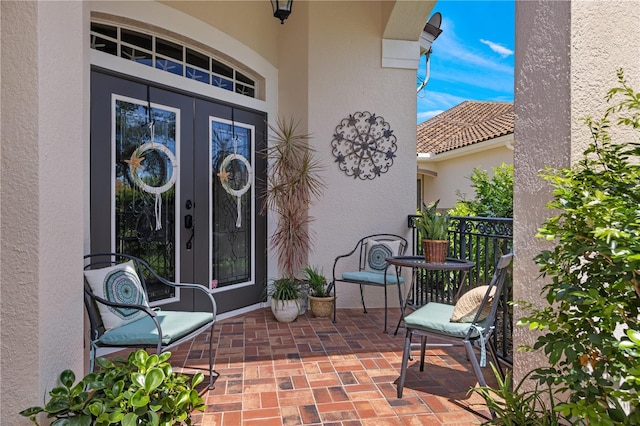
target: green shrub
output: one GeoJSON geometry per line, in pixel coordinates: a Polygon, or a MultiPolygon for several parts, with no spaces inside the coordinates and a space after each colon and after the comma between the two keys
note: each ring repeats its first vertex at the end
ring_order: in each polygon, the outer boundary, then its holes
{"type": "Polygon", "coordinates": [[[71,370],[64,370],[59,377],[61,385],[52,389],[49,393],[50,398],[44,407],[31,407],[20,412],[22,416],[28,417],[37,425],[37,415],[43,412],[47,413],[47,418],[55,418],[51,426],[97,426],[118,425],[127,426],[148,425],[171,426],[178,424],[191,425],[191,412],[195,410],[204,411],[205,405],[195,388],[204,378],[202,373],[196,373],[192,379],[186,375],[173,372],[171,365],[168,361],[172,353],[166,352],[160,355],[149,355],[142,349],[130,354],[127,360],[119,359],[112,361],[105,358],[98,358],[97,362],[100,368],[97,372],[90,373],[77,383],[75,375],[71,370]]]}
{"type": "Polygon", "coordinates": [[[458,200],[449,213],[454,216],[471,216],[490,217],[513,218],[513,189],[514,169],[513,165],[508,165],[502,162],[499,166],[492,168],[494,176],[490,177],[487,171],[475,167],[472,174],[467,178],[471,180],[475,195],[474,199],[468,201],[465,195],[457,191],[458,200]]]}
{"type": "Polygon", "coordinates": [[[548,207],[559,214],[545,221],[537,236],[555,244],[550,249],[542,251],[535,259],[543,276],[550,281],[542,290],[548,306],[538,309],[525,305],[530,311],[529,316],[520,320],[531,329],[543,331],[531,349],[543,350],[549,361],[549,367],[536,369],[532,377],[567,395],[567,400],[556,407],[576,424],[640,425],[640,377],[638,347],[640,303],[640,143],[613,143],[609,134],[612,114],[624,113],[616,121],[617,125],[640,129],[640,94],[633,91],[626,83],[623,72],[618,71],[619,86],[608,91],[607,101],[621,97],[621,101],[609,108],[601,120],[584,119],[591,131],[592,141],[581,160],[571,168],[547,169],[543,177],[552,184],[554,197],[548,207]],[[630,340],[622,338],[626,332],[630,340]]]}

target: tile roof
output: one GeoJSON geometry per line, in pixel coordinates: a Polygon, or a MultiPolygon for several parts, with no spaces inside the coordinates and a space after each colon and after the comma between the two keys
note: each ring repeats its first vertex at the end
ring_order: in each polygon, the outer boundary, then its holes
{"type": "Polygon", "coordinates": [[[514,134],[514,107],[512,102],[465,101],[460,104],[418,125],[417,130],[417,153],[442,153],[485,141],[509,134],[514,134]]]}

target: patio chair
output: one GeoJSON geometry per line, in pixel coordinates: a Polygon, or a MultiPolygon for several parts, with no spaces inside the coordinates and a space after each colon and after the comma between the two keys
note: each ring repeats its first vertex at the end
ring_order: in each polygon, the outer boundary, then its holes
{"type": "Polygon", "coordinates": [[[397,397],[401,399],[405,382],[408,361],[411,355],[411,340],[413,335],[421,335],[420,352],[420,371],[424,371],[424,363],[426,346],[464,346],[469,360],[480,385],[487,386],[481,368],[486,364],[486,348],[488,348],[497,370],[502,374],[502,372],[491,337],[494,330],[497,311],[507,274],[507,269],[513,258],[513,252],[500,257],[497,263],[494,275],[488,286],[479,286],[468,291],[459,298],[455,306],[434,302],[430,302],[405,317],[406,333],[400,376],[397,389],[397,397]],[[427,343],[428,336],[443,338],[450,342],[446,343],[427,343]],[[474,350],[473,345],[480,345],[480,361],[474,350]]]}
{"type": "Polygon", "coordinates": [[[96,357],[103,353],[115,350],[134,348],[155,348],[158,355],[191,339],[209,330],[209,389],[213,389],[214,374],[213,365],[213,340],[217,309],[216,302],[206,287],[198,284],[174,283],[161,277],[143,260],[126,254],[111,253],[84,255],[85,262],[84,297],[90,324],[90,371],[94,370],[96,357]],[[149,307],[146,280],[156,280],[165,285],[176,288],[189,289],[202,293],[201,298],[210,301],[212,307],[205,312],[193,312],[165,310],[149,307]]]}
{"type": "MultiPolygon", "coordinates": [[[[386,334],[388,305],[387,288],[391,285],[397,286],[400,302],[402,306],[402,292],[399,285],[405,283],[402,277],[398,278],[393,267],[389,266],[385,259],[389,257],[404,255],[408,246],[406,238],[392,234],[373,234],[360,239],[350,252],[336,257],[334,262],[332,280],[330,284],[336,295],[336,283],[342,283],[355,284],[359,285],[362,305],[365,313],[367,313],[364,297],[364,286],[384,287],[384,331],[386,334]],[[341,273],[339,277],[337,276],[339,269],[354,268],[341,273]]],[[[334,317],[332,321],[336,322],[336,303],[334,303],[334,317]]]]}

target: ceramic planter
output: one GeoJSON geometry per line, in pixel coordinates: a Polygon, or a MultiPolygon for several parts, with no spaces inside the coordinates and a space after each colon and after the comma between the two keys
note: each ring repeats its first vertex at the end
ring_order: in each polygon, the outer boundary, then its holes
{"type": "Polygon", "coordinates": [[[299,302],[297,299],[293,300],[281,300],[271,299],[271,309],[274,316],[278,321],[286,323],[294,321],[298,317],[299,313],[299,302]]]}
{"type": "Polygon", "coordinates": [[[331,316],[333,312],[334,307],[335,296],[322,297],[318,297],[309,295],[309,308],[315,317],[324,318],[331,316]]]}

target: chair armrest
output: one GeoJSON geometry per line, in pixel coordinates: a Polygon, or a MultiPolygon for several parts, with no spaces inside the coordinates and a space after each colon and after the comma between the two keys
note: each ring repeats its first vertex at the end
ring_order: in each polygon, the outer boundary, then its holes
{"type": "Polygon", "coordinates": [[[358,247],[358,245],[355,246],[349,253],[337,256],[334,261],[332,272],[332,278],[334,282],[336,279],[336,269],[339,261],[343,259],[347,258],[353,255],[356,251],[358,247]]]}
{"type": "Polygon", "coordinates": [[[158,275],[153,271],[152,272],[155,276],[161,283],[172,287],[179,288],[191,289],[200,291],[204,293],[209,299],[211,303],[212,309],[211,311],[214,317],[214,321],[217,314],[217,305],[209,289],[205,286],[201,284],[193,283],[178,283],[170,281],[158,275]]]}

